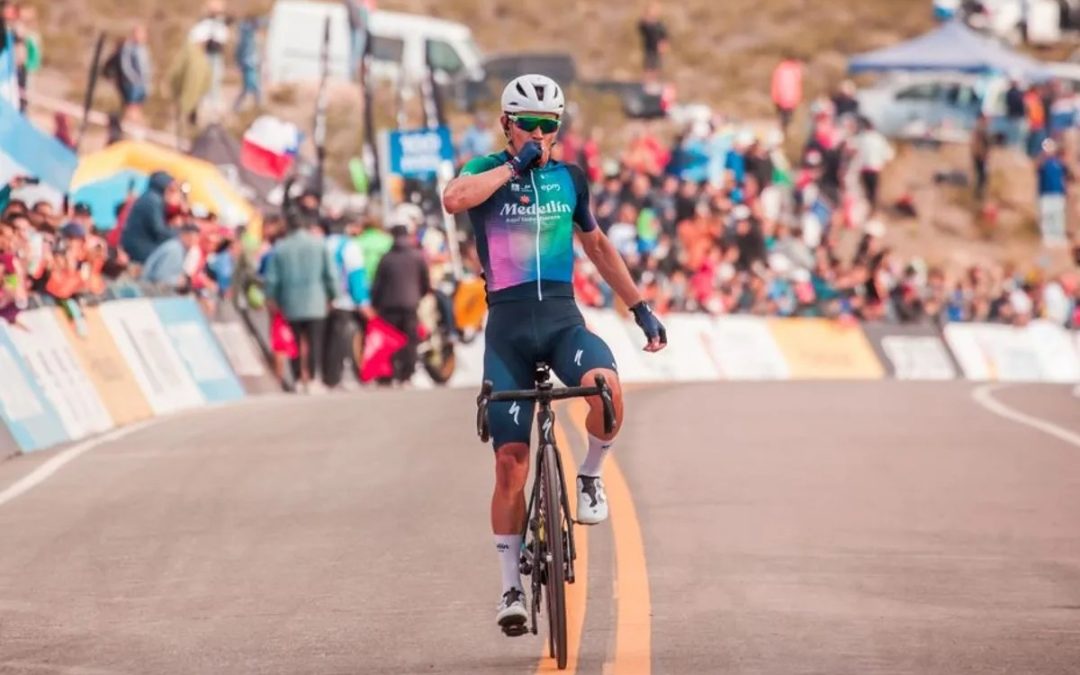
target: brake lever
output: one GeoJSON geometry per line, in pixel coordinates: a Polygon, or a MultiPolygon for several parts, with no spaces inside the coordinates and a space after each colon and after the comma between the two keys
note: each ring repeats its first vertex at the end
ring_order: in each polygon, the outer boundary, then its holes
{"type": "Polygon", "coordinates": [[[616,423],[612,392],[605,379],[602,375],[596,375],[595,380],[597,385],[601,390],[600,395],[603,411],[603,418],[605,434],[610,434],[614,431],[616,423]]]}
{"type": "Polygon", "coordinates": [[[481,391],[477,398],[477,418],[476,423],[478,436],[483,443],[487,443],[490,438],[490,430],[487,412],[490,395],[493,385],[491,381],[484,381],[481,388],[481,391]]]}

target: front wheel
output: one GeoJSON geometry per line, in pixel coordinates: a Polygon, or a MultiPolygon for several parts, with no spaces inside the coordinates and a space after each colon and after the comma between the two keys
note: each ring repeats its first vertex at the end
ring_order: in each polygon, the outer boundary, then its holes
{"type": "Polygon", "coordinates": [[[562,544],[564,540],[561,486],[558,473],[558,461],[554,445],[546,444],[543,449],[544,455],[542,504],[546,542],[546,578],[545,593],[549,625],[549,646],[560,670],[567,667],[567,626],[565,596],[565,550],[562,544]]]}
{"type": "Polygon", "coordinates": [[[446,384],[452,377],[456,367],[456,359],[453,342],[447,340],[432,341],[432,347],[422,355],[423,368],[435,383],[441,385],[446,384]]]}

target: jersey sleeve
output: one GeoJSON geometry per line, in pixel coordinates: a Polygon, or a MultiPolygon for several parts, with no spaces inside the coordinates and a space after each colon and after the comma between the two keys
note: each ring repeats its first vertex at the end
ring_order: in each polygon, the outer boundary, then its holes
{"type": "Polygon", "coordinates": [[[475,157],[466,162],[460,171],[458,176],[469,176],[483,173],[497,167],[504,163],[496,153],[495,155],[490,155],[475,157]]]}
{"type": "Polygon", "coordinates": [[[581,232],[590,232],[597,229],[598,225],[591,208],[591,200],[588,182],[582,169],[576,165],[566,165],[572,178],[575,191],[576,203],[573,219],[581,232]]]}

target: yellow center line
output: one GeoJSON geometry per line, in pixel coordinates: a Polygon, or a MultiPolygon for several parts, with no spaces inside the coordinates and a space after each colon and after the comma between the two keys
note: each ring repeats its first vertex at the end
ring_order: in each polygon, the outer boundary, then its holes
{"type": "MultiPolygon", "coordinates": [[[[588,576],[588,527],[574,526],[574,532],[577,555],[574,566],[575,574],[575,583],[566,585],[567,625],[567,668],[563,671],[558,671],[556,662],[548,657],[548,639],[547,618],[545,614],[538,618],[540,625],[539,634],[542,638],[543,654],[536,673],[560,672],[573,674],[576,670],[579,656],[587,602],[588,576]]],[[[568,498],[572,517],[576,516],[576,487],[577,463],[573,455],[568,437],[558,422],[555,426],[555,438],[560,454],[567,485],[568,498]]],[[[576,404],[562,405],[556,413],[567,413],[572,418],[571,406],[576,404]]]]}
{"type": "MultiPolygon", "coordinates": [[[[604,668],[605,674],[622,675],[649,675],[651,671],[651,602],[642,532],[628,483],[616,459],[617,449],[606,461],[604,481],[610,508],[615,547],[616,571],[613,592],[617,607],[615,652],[604,668]]],[[[575,425],[584,437],[587,407],[575,407],[571,412],[575,425]]]]}

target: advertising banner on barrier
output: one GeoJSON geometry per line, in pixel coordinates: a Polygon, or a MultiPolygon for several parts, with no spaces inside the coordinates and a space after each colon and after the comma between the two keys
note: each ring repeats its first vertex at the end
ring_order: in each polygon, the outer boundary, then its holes
{"type": "Polygon", "coordinates": [[[21,451],[27,452],[51,446],[69,440],[58,414],[22,358],[11,338],[11,333],[19,329],[13,329],[4,322],[0,322],[0,419],[21,451]]]}
{"type": "Polygon", "coordinates": [[[212,318],[210,326],[233,370],[249,393],[267,393],[281,391],[281,386],[271,374],[262,352],[256,344],[255,339],[244,324],[237,310],[230,303],[219,303],[216,316],[212,318]]]}
{"type": "Polygon", "coordinates": [[[183,361],[176,352],[150,300],[139,298],[104,303],[101,307],[101,315],[119,350],[126,360],[149,403],[156,414],[166,413],[198,406],[204,403],[202,393],[191,377],[183,361]]]}
{"type": "Polygon", "coordinates": [[[958,377],[958,369],[936,328],[930,325],[908,325],[869,323],[862,326],[877,355],[892,378],[908,380],[949,380],[958,377]]]}
{"type": "Polygon", "coordinates": [[[783,354],[764,319],[744,316],[725,316],[713,320],[709,346],[709,353],[721,378],[735,380],[766,380],[787,379],[789,375],[788,367],[783,354]]]}
{"type": "Polygon", "coordinates": [[[1065,383],[1080,382],[1080,353],[1075,346],[1072,335],[1063,327],[1045,320],[1034,320],[1024,330],[1038,357],[1043,381],[1065,383]]]}
{"type": "Polygon", "coordinates": [[[99,395],[102,402],[116,425],[124,425],[149,418],[153,413],[134,376],[112,338],[100,315],[100,310],[94,306],[81,310],[78,320],[82,323],[82,329],[77,331],[75,323],[60,309],[56,309],[57,321],[61,326],[80,364],[99,395]]]}
{"type": "MultiPolygon", "coordinates": [[[[641,353],[640,360],[653,375],[653,380],[690,382],[695,381],[716,381],[720,376],[716,363],[712,357],[709,350],[714,330],[714,324],[710,317],[703,315],[678,315],[670,314],[662,317],[668,336],[669,345],[678,345],[674,348],[668,348],[656,353],[641,353]]],[[[637,339],[639,352],[644,346],[646,341],[640,329],[630,318],[623,320],[625,329],[629,332],[631,343],[637,339]]]]}
{"type": "Polygon", "coordinates": [[[975,380],[1069,382],[1080,382],[1080,356],[1070,343],[1070,334],[1063,328],[1038,319],[1024,328],[995,324],[948,324],[945,329],[946,340],[961,366],[966,377],[975,380]]]}
{"type": "Polygon", "coordinates": [[[244,389],[231,369],[226,357],[209,327],[207,320],[194,300],[190,297],[154,298],[153,306],[166,330],[168,336],[191,376],[208,402],[224,402],[242,399],[245,395],[244,389]]]}
{"type": "Polygon", "coordinates": [[[861,328],[856,324],[846,324],[827,319],[809,318],[797,318],[777,319],[771,318],[766,321],[788,365],[790,377],[797,379],[879,379],[885,376],[884,369],[874,352],[861,328]]]}
{"type": "Polygon", "coordinates": [[[57,320],[55,310],[44,308],[21,313],[20,320],[29,329],[12,331],[10,335],[16,349],[58,414],[69,439],[74,440],[110,429],[114,423],[91,381],[83,369],[57,320]]]}
{"type": "Polygon", "coordinates": [[[966,378],[974,380],[1028,381],[1042,381],[1042,372],[1039,357],[1024,331],[1006,325],[949,323],[944,330],[946,340],[962,369],[966,378]]]}

